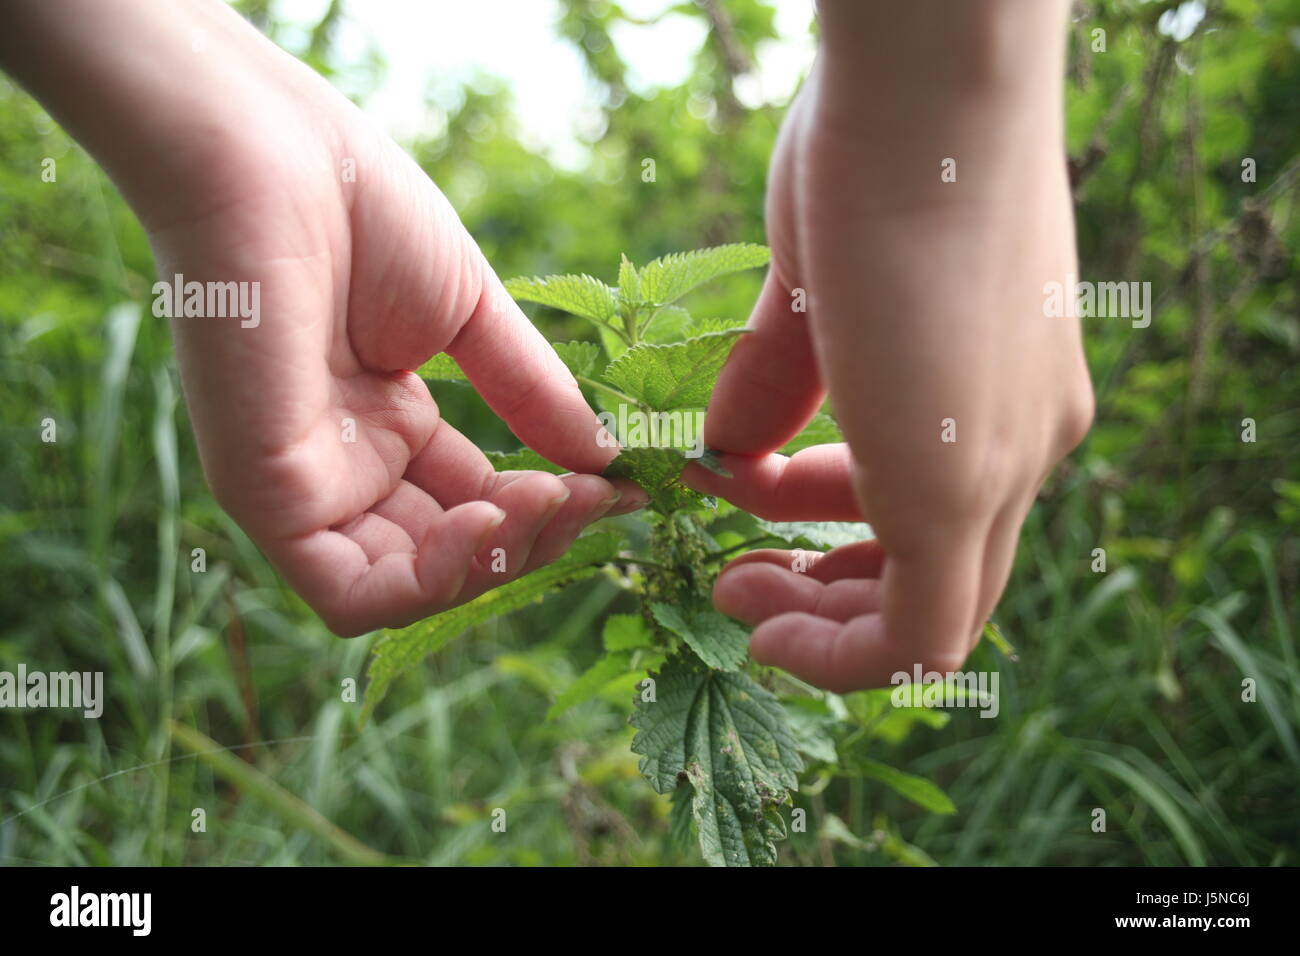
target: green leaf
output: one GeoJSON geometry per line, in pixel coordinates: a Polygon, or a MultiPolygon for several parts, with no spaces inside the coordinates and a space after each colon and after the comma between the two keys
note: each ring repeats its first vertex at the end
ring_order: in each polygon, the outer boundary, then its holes
{"type": "Polygon", "coordinates": [[[606,368],[604,375],[606,381],[654,410],[701,409],[707,406],[716,378],[743,329],[731,329],[698,336],[670,345],[639,344],[623,353],[606,368]]]}
{"type": "Polygon", "coordinates": [[[667,306],[654,311],[641,327],[638,334],[641,341],[653,344],[670,344],[683,340],[691,335],[695,324],[690,314],[685,309],[674,306],[667,306]]]}
{"type": "Polygon", "coordinates": [[[553,563],[486,593],[465,604],[401,629],[385,631],[374,644],[368,672],[368,682],[361,717],[363,724],[397,677],[465,631],[489,619],[509,613],[543,598],[550,590],[598,573],[600,564],[615,557],[621,545],[620,535],[601,533],[579,538],[566,555],[553,563]]]}
{"type": "Polygon", "coordinates": [[[584,341],[554,343],[555,350],[569,370],[577,377],[591,377],[595,374],[602,356],[602,350],[596,343],[584,341]]]}
{"type": "Polygon", "coordinates": [[[614,614],[605,619],[601,640],[606,651],[613,652],[650,646],[653,636],[642,615],[632,614],[614,614]]]}
{"type": "Polygon", "coordinates": [[[485,451],[484,454],[497,472],[508,471],[534,470],[547,472],[553,474],[564,474],[566,470],[544,458],[531,449],[525,447],[513,452],[485,451]]]}
{"type": "Polygon", "coordinates": [[[570,684],[557,698],[546,713],[546,720],[552,720],[576,705],[594,697],[609,684],[628,673],[631,668],[631,653],[625,651],[605,655],[570,684]]]}
{"type": "Polygon", "coordinates": [[[672,792],[669,822],[669,842],[672,847],[683,854],[689,852],[693,845],[692,792],[690,787],[680,787],[672,792]]]}
{"type": "Polygon", "coordinates": [[[947,815],[956,813],[956,807],[942,789],[932,782],[922,777],[907,773],[885,764],[866,758],[859,758],[854,761],[854,768],[864,777],[882,782],[901,795],[932,813],[947,815]]]}
{"type": "Polygon", "coordinates": [[[417,373],[422,379],[436,381],[454,381],[467,382],[468,380],[465,374],[450,355],[444,352],[434,356],[427,361],[418,369],[417,373]]]}
{"type": "Polygon", "coordinates": [[[669,793],[685,782],[692,788],[692,811],[705,861],[715,866],[775,865],[775,841],[785,834],[779,815],[771,812],[797,788],[797,774],[804,767],[784,709],[778,699],[743,673],[711,670],[686,653],[670,657],[655,677],[655,701],[646,702],[639,693],[631,723],[638,728],[631,750],[643,756],[639,767],[657,793],[669,793]]]}
{"type": "Polygon", "coordinates": [[[704,318],[691,321],[690,334],[696,336],[716,332],[734,330],[747,330],[747,323],[745,319],[733,318],[704,318]]]}
{"type": "Polygon", "coordinates": [[[770,259],[770,252],[765,246],[741,243],[669,255],[651,261],[640,270],[640,293],[645,302],[658,306],[669,304],[705,282],[729,274],[766,265],[770,259]]]}
{"type": "Polygon", "coordinates": [[[832,731],[837,719],[824,701],[809,697],[782,698],[790,724],[792,734],[797,741],[800,752],[815,760],[830,764],[838,763],[838,755],[832,731]]]}
{"type": "Polygon", "coordinates": [[[515,300],[534,302],[574,314],[600,324],[608,324],[618,313],[619,302],[617,291],[599,280],[584,274],[526,278],[522,276],[505,281],[505,288],[515,300]]]}
{"type": "Polygon", "coordinates": [[[722,670],[735,670],[741,667],[747,658],[749,631],[740,624],[710,608],[692,608],[685,612],[675,606],[662,603],[653,603],[651,609],[657,622],[662,626],[685,641],[700,659],[711,668],[722,670]]]}
{"type": "Polygon", "coordinates": [[[761,519],[755,519],[758,526],[772,535],[787,542],[793,546],[818,550],[827,550],[847,544],[874,539],[874,533],[869,524],[850,522],[771,522],[761,519]]]}
{"type": "Polygon", "coordinates": [[[1019,661],[1018,655],[1014,647],[1002,633],[1000,629],[993,621],[989,620],[985,622],[983,629],[983,637],[994,645],[1002,655],[1013,661],[1019,661]]]}
{"type": "Polygon", "coordinates": [[[603,473],[603,477],[629,479],[638,483],[650,496],[651,504],[660,514],[669,514],[679,509],[697,507],[705,500],[702,496],[680,484],[677,480],[687,460],[679,450],[661,448],[624,448],[603,473]]]}
{"type": "Polygon", "coordinates": [[[805,448],[817,445],[841,443],[845,441],[843,435],[834,419],[824,412],[818,412],[802,431],[779,450],[781,454],[792,455],[805,448]]]}
{"type": "Polygon", "coordinates": [[[720,454],[713,449],[705,448],[696,463],[707,470],[722,477],[727,478],[733,477],[732,473],[721,463],[720,454]]]}
{"type": "Polygon", "coordinates": [[[628,348],[628,344],[622,336],[621,331],[615,331],[613,326],[600,325],[599,330],[599,335],[606,354],[612,359],[622,355],[628,348]]]}
{"type": "Polygon", "coordinates": [[[631,315],[642,303],[640,285],[636,268],[624,253],[621,258],[618,280],[618,295],[624,316],[631,315]]]}

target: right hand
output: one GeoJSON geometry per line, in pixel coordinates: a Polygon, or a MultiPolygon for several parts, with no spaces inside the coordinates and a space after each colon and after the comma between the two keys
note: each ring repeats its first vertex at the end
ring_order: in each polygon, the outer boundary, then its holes
{"type": "MultiPolygon", "coordinates": [[[[1018,84],[970,84],[888,33],[890,26],[870,23],[936,75],[883,87],[833,50],[824,51],[782,128],[769,179],[767,217],[773,263],[751,321],[720,376],[706,422],[705,440],[735,477],[727,479],[694,465],[685,473],[688,483],[771,520],[869,520],[878,540],[839,548],[798,574],[787,551],[761,551],[741,556],[724,569],[714,592],[718,609],[757,626],[750,645],[753,657],[837,692],[886,685],[897,672],[957,670],[973,648],[1008,579],[1022,523],[1047,473],[1088,431],[1093,398],[1077,320],[1044,316],[1044,283],[1077,274],[1071,204],[1062,145],[1060,79],[1032,88],[1034,64],[1018,84]],[[827,392],[848,444],[809,448],[789,458],[775,454],[818,410],[827,392]],[[958,182],[940,181],[941,160],[957,157],[958,182]],[[807,313],[792,311],[795,290],[806,291],[807,313]],[[954,420],[956,442],[943,441],[945,419],[954,420]]],[[[827,42],[846,23],[826,23],[827,42]]]]}

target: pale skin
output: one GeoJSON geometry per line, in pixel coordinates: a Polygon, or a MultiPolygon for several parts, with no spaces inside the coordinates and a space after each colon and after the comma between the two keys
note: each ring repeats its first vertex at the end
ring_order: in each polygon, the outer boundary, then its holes
{"type": "Polygon", "coordinates": [[[750,654],[820,686],[841,691],[887,685],[896,672],[958,670],[974,646],[1008,579],[1021,525],[1046,475],[1081,439],[1091,423],[1093,399],[1077,320],[1044,317],[1043,283],[1077,273],[1072,214],[1062,140],[1065,2],[911,0],[900,4],[826,0],[820,6],[824,47],[780,134],[768,183],[767,228],[775,259],[749,327],[719,379],[706,423],[705,442],[721,451],[732,480],[692,466],[686,481],[773,520],[869,520],[878,540],[837,548],[800,573],[789,551],[764,550],[744,554],[725,567],[713,594],[718,608],[755,626],[750,654]],[[789,458],[773,454],[815,413],[828,392],[847,444],[810,448],[789,458]],[[956,159],[957,182],[942,182],[943,160],[956,159]],[[807,312],[792,310],[794,289],[806,291],[807,312]]]}
{"type": "MultiPolygon", "coordinates": [[[[0,66],[25,84],[108,171],[147,228],[162,277],[261,282],[261,324],[247,330],[236,320],[173,319],[178,364],[206,476],[216,497],[334,632],[349,635],[407,623],[460,603],[561,555],[589,522],[645,504],[637,487],[596,477],[614,454],[571,375],[509,297],[445,199],[415,164],[327,84],[215,1],[68,0],[60,5],[1,0],[0,66]],[[495,473],[482,453],[446,421],[413,369],[439,351],[448,351],[523,442],[576,474],[495,473]]],[[[797,575],[786,552],[756,551],[731,562],[714,591],[718,607],[756,626],[753,656],[836,691],[885,684],[896,670],[957,668],[1003,590],[1023,518],[1047,472],[1079,441],[1091,418],[1091,395],[1077,321],[1042,317],[1042,283],[1077,271],[1061,141],[1060,90],[1066,3],[977,0],[952,7],[934,2],[822,3],[823,51],[781,134],[769,183],[768,228],[775,259],[746,336],[723,371],[706,425],[706,443],[727,453],[730,481],[691,467],[685,479],[769,518],[872,521],[879,541],[838,549],[797,575]],[[815,411],[828,390],[848,444],[806,450],[788,461],[772,454],[815,411]],[[956,156],[959,182],[939,191],[939,160],[956,156]],[[939,443],[940,420],[956,418],[958,442],[939,443]],[[808,312],[790,311],[792,289],[806,289],[808,312]],[[934,56],[907,56],[921,44],[934,56]]]]}
{"type": "Polygon", "coordinates": [[[6,2],[0,63],[27,85],[110,172],[148,231],[161,277],[260,283],[262,318],[254,329],[233,320],[181,318],[172,321],[182,381],[205,472],[214,495],[332,630],[345,636],[405,624],[468,600],[561,555],[587,523],[645,503],[640,488],[596,477],[616,452],[597,443],[601,427],[568,370],[507,294],[443,196],[412,160],[317,75],[280,50],[221,3],[72,0],[61,4],[6,2]],[[495,473],[482,453],[441,416],[426,386],[411,370],[444,349],[460,363],[479,392],[525,443],[578,474],[495,473]],[[343,177],[345,160],[353,163],[355,183],[343,177]]]}

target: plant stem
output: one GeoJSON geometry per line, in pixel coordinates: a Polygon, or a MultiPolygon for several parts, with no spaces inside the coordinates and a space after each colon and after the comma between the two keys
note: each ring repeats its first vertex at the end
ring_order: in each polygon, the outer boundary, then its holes
{"type": "Polygon", "coordinates": [[[710,562],[723,559],[734,552],[753,547],[759,544],[770,541],[784,541],[773,535],[767,535],[747,540],[709,555],[705,559],[706,562],[710,562]]]}
{"type": "Polygon", "coordinates": [[[644,406],[632,397],[615,388],[597,380],[584,376],[575,376],[579,382],[592,388],[601,391],[622,402],[645,410],[644,406]]]}
{"type": "Polygon", "coordinates": [[[260,801],[289,825],[303,829],[330,845],[339,855],[350,863],[362,865],[385,865],[396,861],[364,844],[323,816],[319,812],[257,769],[237,757],[197,730],[172,720],[169,724],[171,738],[183,748],[196,756],[239,790],[260,801]]]}

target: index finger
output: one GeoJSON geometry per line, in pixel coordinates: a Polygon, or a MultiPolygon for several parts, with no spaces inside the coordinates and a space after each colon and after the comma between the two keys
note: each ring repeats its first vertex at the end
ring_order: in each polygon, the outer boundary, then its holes
{"type": "Polygon", "coordinates": [[[575,472],[600,473],[617,454],[614,438],[608,437],[603,448],[599,437],[607,435],[571,373],[538,329],[530,322],[504,288],[498,277],[486,265],[482,291],[472,314],[446,349],[493,411],[505,420],[520,440],[547,459],[575,472]]]}
{"type": "Polygon", "coordinates": [[[975,612],[981,578],[982,540],[979,535],[966,535],[957,542],[900,557],[893,553],[886,556],[881,579],[880,612],[861,614],[845,622],[801,611],[781,614],[762,622],[753,633],[750,650],[756,661],[784,669],[813,684],[839,693],[889,685],[900,672],[911,680],[917,670],[947,674],[961,667],[969,646],[969,622],[975,612]]]}

